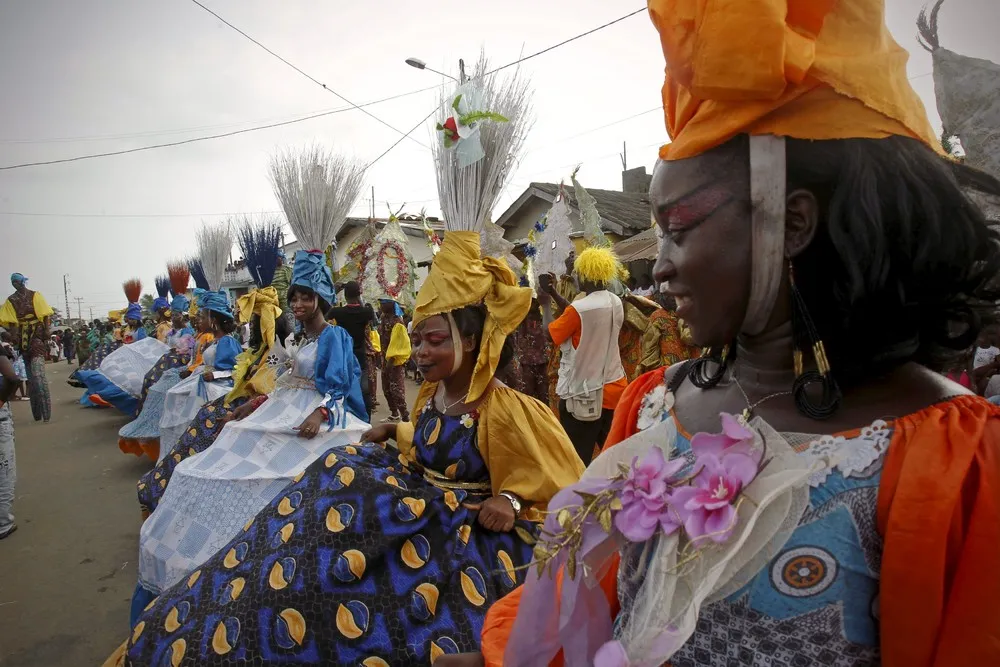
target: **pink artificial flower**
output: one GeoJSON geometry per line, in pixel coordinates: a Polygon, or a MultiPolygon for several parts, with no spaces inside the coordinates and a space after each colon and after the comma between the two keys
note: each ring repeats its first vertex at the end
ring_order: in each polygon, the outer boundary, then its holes
{"type": "Polygon", "coordinates": [[[750,455],[737,452],[725,452],[721,458],[709,453],[702,453],[696,460],[695,466],[698,471],[692,486],[679,488],[674,492],[672,500],[684,516],[684,527],[689,537],[696,543],[708,540],[721,544],[729,539],[736,524],[737,514],[734,503],[744,487],[752,482],[758,471],[758,463],[750,455]]]}
{"type": "Polygon", "coordinates": [[[616,640],[612,640],[607,642],[599,648],[594,657],[594,667],[628,667],[630,663],[624,648],[622,644],[616,640]]]}
{"type": "Polygon", "coordinates": [[[697,457],[707,453],[719,458],[732,453],[740,453],[751,457],[758,465],[764,452],[760,449],[754,450],[755,432],[742,424],[735,416],[722,412],[721,417],[723,431],[719,434],[699,433],[694,436],[691,441],[691,451],[697,457]]]}
{"type": "Polygon", "coordinates": [[[671,494],[681,472],[687,465],[686,459],[678,458],[666,461],[660,447],[652,447],[641,462],[636,456],[625,479],[621,496],[622,508],[615,517],[615,526],[630,542],[642,542],[651,538],[659,526],[667,536],[677,530],[683,522],[683,516],[672,507],[671,494]]]}

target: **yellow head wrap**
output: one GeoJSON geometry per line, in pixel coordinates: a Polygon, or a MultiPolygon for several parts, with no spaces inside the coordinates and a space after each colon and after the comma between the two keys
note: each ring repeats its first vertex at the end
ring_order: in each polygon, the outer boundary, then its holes
{"type": "Polygon", "coordinates": [[[482,303],[486,306],[487,314],[479,352],[466,401],[472,403],[481,397],[495,374],[505,339],[523,320],[530,308],[532,295],[530,288],[517,287],[516,278],[504,260],[490,257],[481,257],[479,232],[448,231],[440,251],[434,258],[429,275],[418,293],[413,318],[414,327],[430,317],[449,313],[461,308],[482,303]]]}
{"type": "Polygon", "coordinates": [[[125,311],[123,310],[113,310],[108,312],[108,319],[113,322],[121,322],[122,316],[125,311]]]}
{"type": "Polygon", "coordinates": [[[609,248],[602,248],[590,247],[582,251],[577,257],[574,263],[574,273],[582,280],[594,283],[607,285],[622,275],[623,267],[614,252],[609,248]]]}
{"type": "Polygon", "coordinates": [[[912,136],[941,151],[920,100],[909,84],[905,66],[909,55],[892,39],[884,21],[884,0],[648,0],[649,13],[658,31],[668,67],[662,92],[667,128],[673,142],[661,148],[660,156],[667,161],[692,157],[720,145],[739,134],[784,136],[802,139],[884,138],[891,135],[912,136]]]}
{"type": "Polygon", "coordinates": [[[278,294],[274,287],[270,286],[260,289],[255,289],[237,299],[238,316],[241,324],[249,321],[253,315],[259,316],[262,336],[267,349],[271,348],[275,339],[275,322],[282,312],[279,306],[278,294]]]}

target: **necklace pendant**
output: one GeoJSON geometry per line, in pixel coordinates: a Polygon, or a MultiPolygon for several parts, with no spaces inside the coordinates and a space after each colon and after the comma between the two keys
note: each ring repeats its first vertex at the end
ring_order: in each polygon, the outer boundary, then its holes
{"type": "Polygon", "coordinates": [[[749,427],[749,421],[751,417],[751,413],[750,408],[747,408],[742,411],[738,418],[738,422],[745,427],[749,427]]]}

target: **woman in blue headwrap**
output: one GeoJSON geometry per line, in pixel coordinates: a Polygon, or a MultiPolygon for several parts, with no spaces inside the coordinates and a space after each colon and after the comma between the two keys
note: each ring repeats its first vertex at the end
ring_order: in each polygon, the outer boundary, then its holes
{"type": "Polygon", "coordinates": [[[328,324],[323,317],[333,299],[333,281],[322,256],[300,251],[297,255],[288,300],[294,316],[303,326],[297,339],[286,342],[287,356],[275,345],[273,352],[288,369],[278,379],[275,391],[251,414],[241,409],[236,419],[228,422],[209,449],[178,464],[156,508],[143,525],[140,536],[140,584],[133,602],[133,627],[139,612],[156,595],[188,576],[243,527],[246,521],[273,499],[292,479],[329,449],[358,442],[368,427],[360,385],[360,367],[354,356],[352,339],[345,329],[328,324]]]}
{"type": "Polygon", "coordinates": [[[122,339],[125,344],[128,344],[142,340],[147,337],[147,333],[143,325],[142,318],[142,308],[140,304],[135,302],[129,304],[123,316],[125,324],[122,331],[122,339]]]}
{"type": "Polygon", "coordinates": [[[195,296],[199,307],[198,315],[201,330],[212,332],[216,341],[203,352],[203,365],[196,370],[186,369],[180,372],[181,381],[167,392],[159,425],[160,449],[160,458],[175,445],[190,421],[203,405],[225,395],[233,386],[232,371],[236,363],[236,357],[243,351],[240,343],[230,335],[235,330],[235,323],[226,292],[195,289],[195,296]]]}

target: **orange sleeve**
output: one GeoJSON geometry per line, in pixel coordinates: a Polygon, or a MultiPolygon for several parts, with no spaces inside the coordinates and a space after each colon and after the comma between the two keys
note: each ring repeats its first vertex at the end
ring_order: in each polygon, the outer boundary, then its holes
{"type": "MultiPolygon", "coordinates": [[[[494,604],[487,613],[482,632],[482,652],[486,667],[502,667],[504,654],[509,636],[512,630],[523,590],[523,586],[519,586],[509,594],[494,604]]],[[[619,563],[619,554],[614,554],[610,566],[600,582],[601,588],[608,602],[612,617],[616,617],[620,610],[617,593],[617,570],[619,563]]],[[[550,664],[550,667],[560,667],[564,664],[561,651],[550,664]]],[[[557,572],[557,590],[561,591],[562,571],[557,572]]]]}
{"type": "Polygon", "coordinates": [[[567,340],[572,339],[574,347],[578,347],[581,337],[581,319],[578,313],[574,307],[570,304],[559,317],[548,325],[549,334],[555,346],[559,346],[567,340]]]}
{"type": "Polygon", "coordinates": [[[898,420],[882,472],[877,509],[878,528],[884,539],[880,584],[881,648],[886,667],[935,667],[1000,664],[1000,486],[1000,409],[975,396],[962,396],[898,420]]]}
{"type": "Polygon", "coordinates": [[[607,440],[604,445],[604,449],[610,448],[625,439],[633,435],[638,431],[637,424],[639,412],[643,398],[653,389],[664,381],[664,368],[659,368],[639,376],[625,389],[617,406],[607,440]]]}
{"type": "MultiPolygon", "coordinates": [[[[487,667],[502,667],[503,657],[519,606],[523,588],[520,586],[492,605],[487,614],[481,636],[481,649],[487,667]]],[[[664,381],[664,369],[660,368],[643,375],[626,387],[616,410],[610,433],[603,448],[608,449],[637,432],[636,424],[641,403],[648,392],[664,381]]],[[[613,563],[601,581],[601,586],[608,601],[612,616],[617,616],[620,609],[617,593],[617,578],[618,556],[615,554],[613,563]]],[[[554,667],[562,666],[563,662],[561,654],[550,664],[554,667]]]]}

